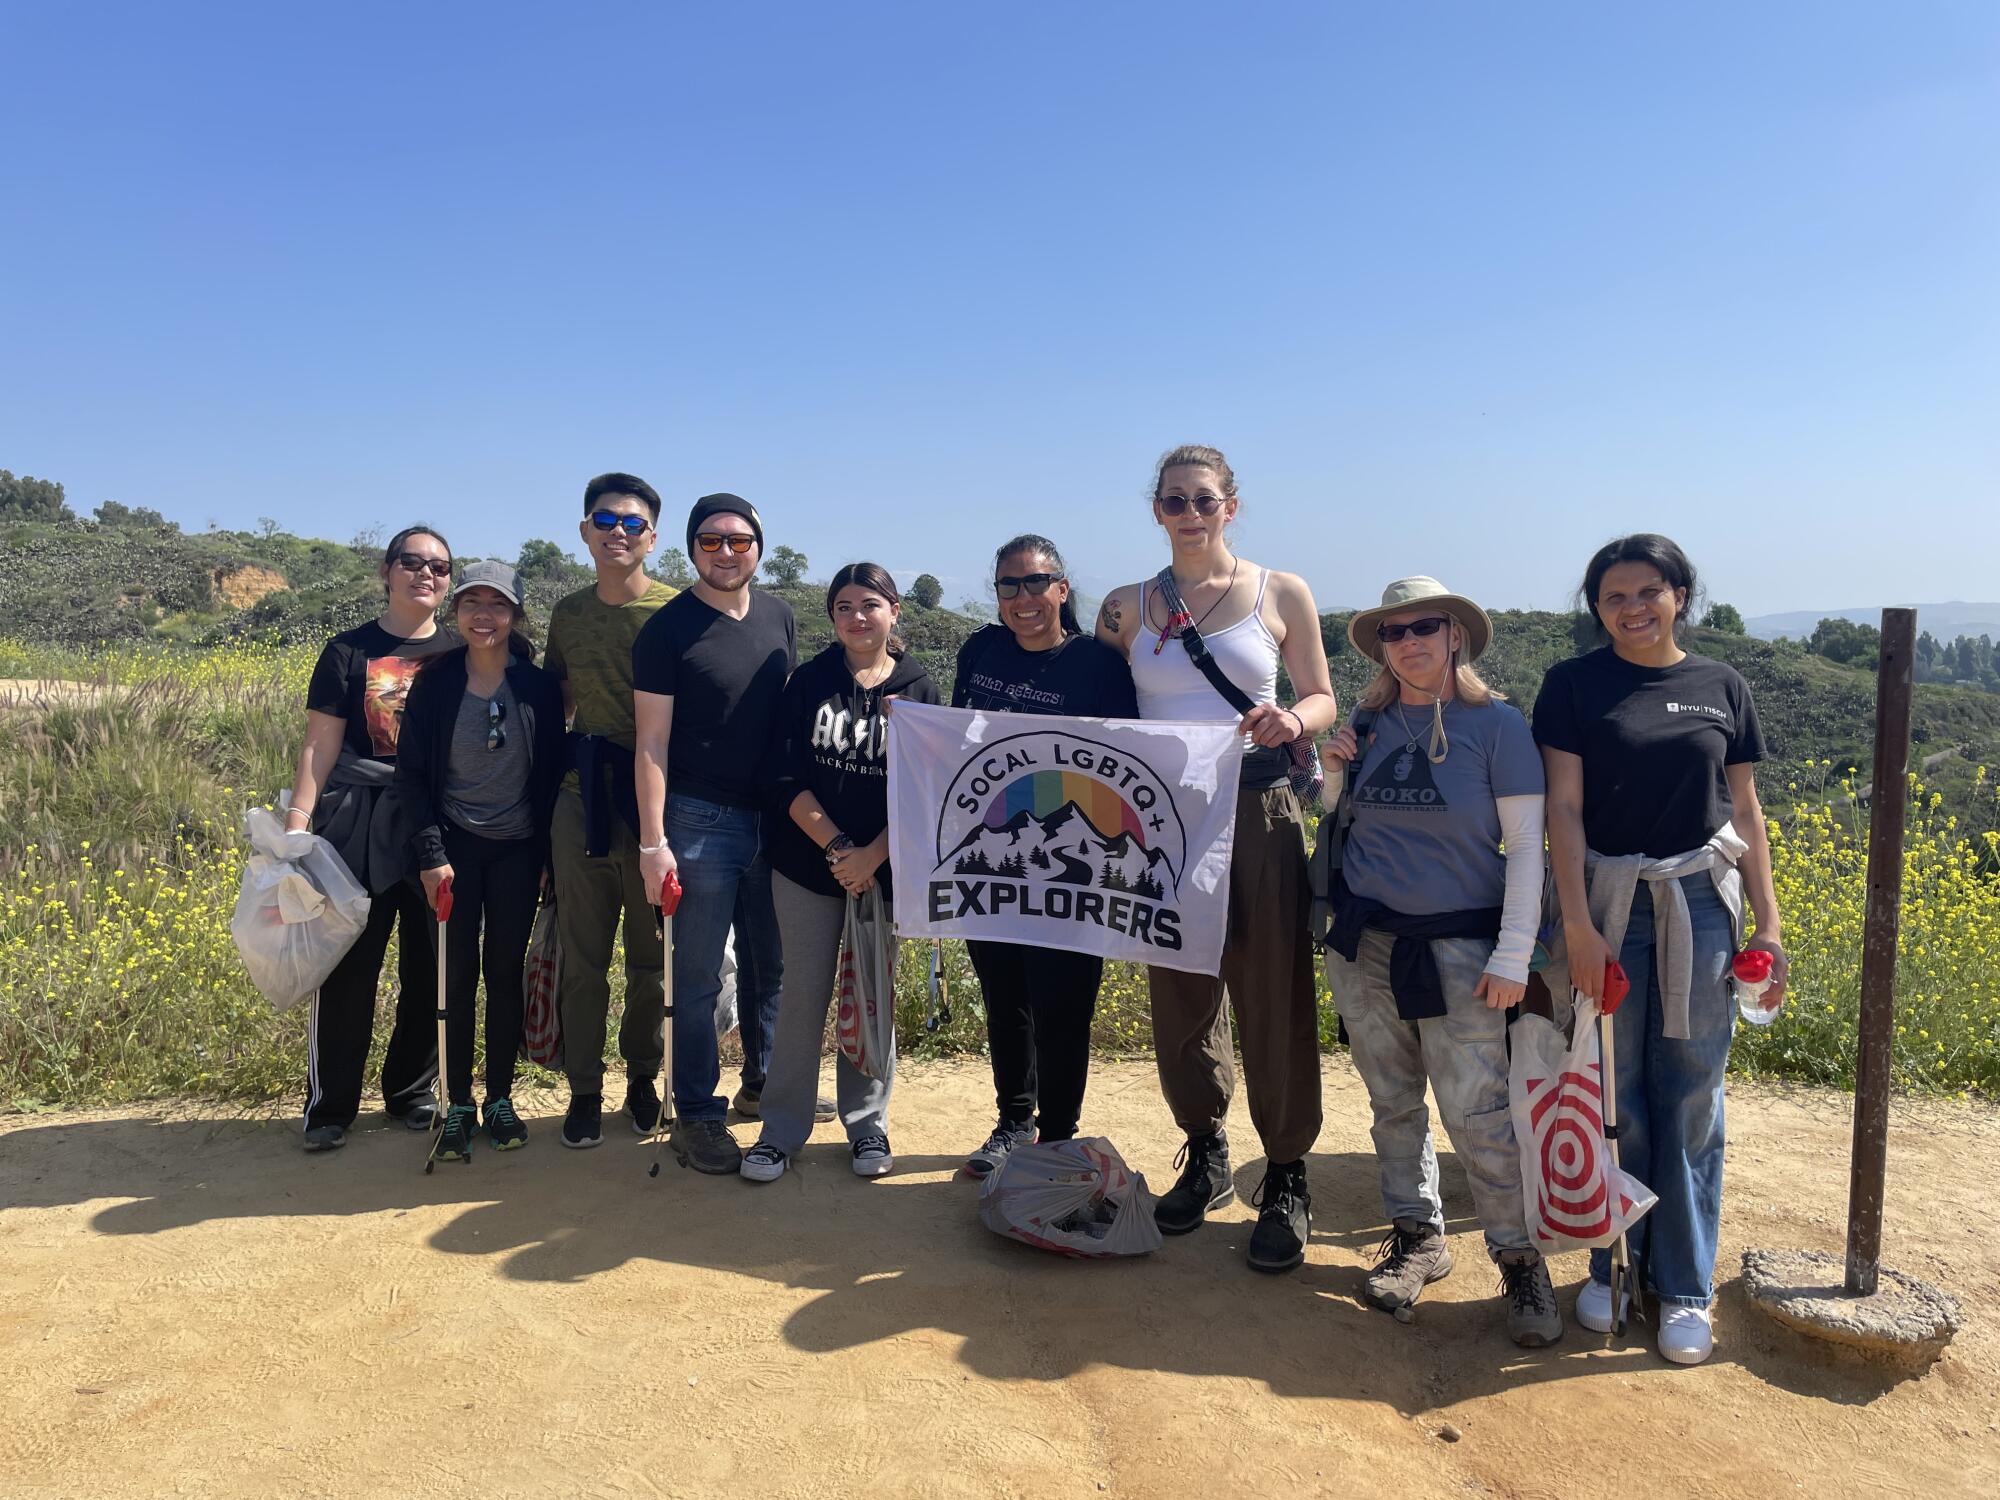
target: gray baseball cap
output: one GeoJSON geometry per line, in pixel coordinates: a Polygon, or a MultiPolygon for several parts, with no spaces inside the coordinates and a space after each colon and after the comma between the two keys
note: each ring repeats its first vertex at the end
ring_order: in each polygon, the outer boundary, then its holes
{"type": "Polygon", "coordinates": [[[451,597],[454,601],[470,588],[483,587],[495,590],[517,608],[522,604],[517,570],[502,562],[484,559],[465,566],[452,590],[451,597]]]}

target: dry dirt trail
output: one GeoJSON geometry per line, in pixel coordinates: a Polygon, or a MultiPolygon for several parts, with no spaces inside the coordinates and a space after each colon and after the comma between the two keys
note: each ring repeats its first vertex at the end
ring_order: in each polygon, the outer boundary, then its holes
{"type": "MultiPolygon", "coordinates": [[[[1573,1327],[1557,1348],[1522,1352],[1509,1345],[1456,1163],[1444,1165],[1457,1269],[1403,1326],[1357,1301],[1380,1221],[1361,1087],[1342,1057],[1327,1065],[1327,1126],[1311,1165],[1317,1232],[1301,1272],[1263,1279],[1242,1266],[1248,1203],[1142,1262],[1069,1263],[996,1238],[976,1223],[974,1187],[951,1173],[985,1128],[992,1096],[982,1065],[911,1065],[897,1090],[895,1175],[859,1181],[825,1126],[802,1171],[764,1188],[668,1168],[649,1181],[646,1152],[616,1119],[596,1152],[559,1149],[551,1099],[530,1100],[530,1148],[422,1175],[423,1140],[368,1115],[343,1152],[303,1157],[292,1122],[218,1118],[213,1108],[9,1118],[0,1131],[0,1496],[711,1496],[1654,1495],[2000,1495],[2000,1198],[1992,1185],[2000,1118],[1985,1108],[1900,1105],[1892,1144],[1888,1260],[1958,1294],[1971,1322],[1942,1362],[1919,1380],[1833,1360],[1746,1309],[1734,1270],[1745,1243],[1838,1250],[1845,1213],[1847,1101],[1834,1095],[1735,1089],[1715,1360],[1692,1371],[1663,1365],[1640,1336],[1616,1348],[1573,1327]]],[[[1147,1064],[1098,1066],[1085,1118],[1163,1187],[1175,1143],[1147,1064]]],[[[1556,1266],[1566,1312],[1584,1264],[1570,1256],[1556,1266]]]]}

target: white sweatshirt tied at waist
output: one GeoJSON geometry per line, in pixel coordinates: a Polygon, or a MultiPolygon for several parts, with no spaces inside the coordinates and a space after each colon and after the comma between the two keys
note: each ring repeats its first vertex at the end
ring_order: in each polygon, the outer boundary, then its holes
{"type": "Polygon", "coordinates": [[[1683,1041],[1690,1037],[1690,994],[1694,964],[1691,917],[1680,879],[1699,873],[1709,874],[1732,923],[1732,949],[1743,932],[1743,884],[1737,865],[1749,846],[1726,821],[1702,847],[1657,860],[1646,855],[1610,856],[1586,849],[1585,864],[1590,919],[1615,957],[1621,951],[1639,881],[1651,886],[1656,968],[1662,995],[1664,1036],[1683,1041]]]}

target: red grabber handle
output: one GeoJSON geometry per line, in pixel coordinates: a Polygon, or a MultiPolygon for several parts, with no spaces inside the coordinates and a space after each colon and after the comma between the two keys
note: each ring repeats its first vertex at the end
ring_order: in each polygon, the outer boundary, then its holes
{"type": "Polygon", "coordinates": [[[1630,984],[1627,976],[1615,958],[1607,961],[1600,1011],[1605,1016],[1613,1015],[1630,991],[1630,984]]]}
{"type": "Polygon", "coordinates": [[[682,888],[675,872],[670,871],[664,877],[660,894],[659,909],[663,916],[670,916],[674,914],[682,895],[682,888]]]}
{"type": "Polygon", "coordinates": [[[447,922],[451,915],[454,900],[451,879],[447,878],[438,885],[435,902],[435,913],[437,920],[441,923],[447,922]]]}

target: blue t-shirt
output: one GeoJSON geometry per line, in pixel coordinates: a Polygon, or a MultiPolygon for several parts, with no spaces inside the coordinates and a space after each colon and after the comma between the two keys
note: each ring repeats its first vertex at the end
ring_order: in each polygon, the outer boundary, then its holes
{"type": "Polygon", "coordinates": [[[1441,765],[1428,760],[1432,711],[1393,703],[1375,718],[1371,738],[1354,768],[1354,818],[1343,860],[1349,889],[1411,916],[1502,906],[1506,881],[1496,797],[1545,794],[1544,768],[1526,721],[1518,710],[1496,699],[1476,708],[1453,699],[1443,710],[1449,750],[1441,765]]]}

